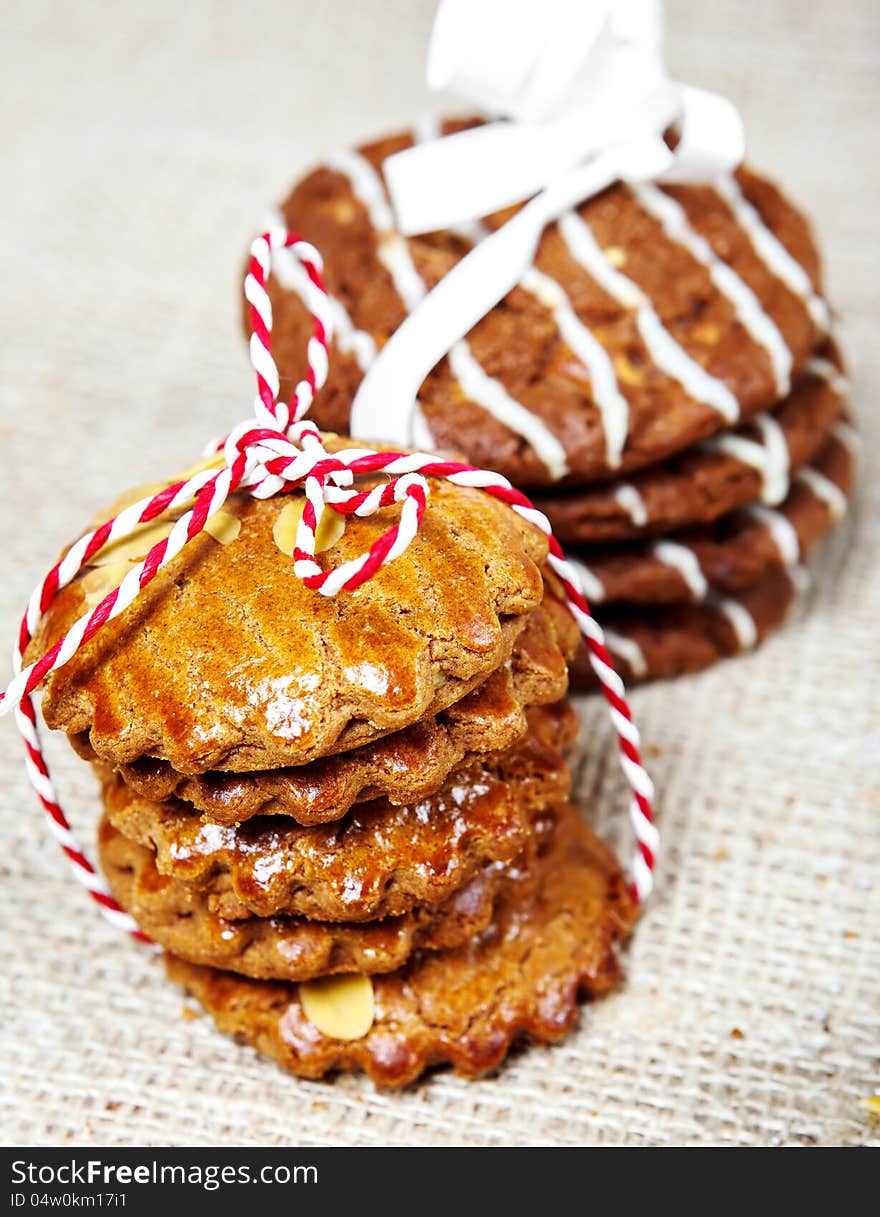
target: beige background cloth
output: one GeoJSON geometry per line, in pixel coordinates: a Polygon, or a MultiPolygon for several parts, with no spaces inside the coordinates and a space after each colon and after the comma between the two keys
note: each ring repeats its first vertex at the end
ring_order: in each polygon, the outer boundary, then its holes
{"type": "MultiPolygon", "coordinates": [[[[880,343],[877,338],[876,153],[880,11],[874,0],[776,0],[772,3],[676,0],[670,7],[670,57],[680,77],[725,91],[743,108],[754,162],[780,178],[811,211],[823,235],[832,297],[841,311],[867,456],[857,508],[815,567],[815,587],[790,623],[759,651],[694,678],[637,691],[633,699],[659,789],[658,814],[665,841],[658,891],[626,957],[627,985],[584,1012],[578,1031],[555,1048],[520,1051],[497,1077],[470,1083],[443,1072],[404,1095],[380,1094],[362,1078],[300,1083],[184,1012],[185,1001],[154,959],[98,918],[51,839],[22,773],[20,744],[8,719],[0,730],[2,836],[2,1135],[7,1143],[134,1145],[880,1144],[880,1127],[857,1102],[880,1087],[878,565],[880,343]]],[[[0,87],[2,251],[0,255],[0,458],[2,466],[0,621],[9,644],[28,592],[65,541],[117,490],[178,468],[250,408],[252,381],[238,328],[240,260],[266,206],[283,195],[295,174],[324,151],[404,124],[427,106],[422,60],[434,6],[427,0],[112,3],[4,3],[0,87]]],[[[585,808],[608,834],[622,829],[623,790],[602,705],[587,698],[580,789],[585,808]]],[[[55,740],[60,787],[90,841],[96,794],[89,771],[55,740]]]]}

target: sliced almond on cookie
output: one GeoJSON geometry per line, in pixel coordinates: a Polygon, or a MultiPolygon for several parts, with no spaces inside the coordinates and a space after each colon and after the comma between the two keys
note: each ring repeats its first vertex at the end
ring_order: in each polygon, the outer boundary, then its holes
{"type": "Polygon", "coordinates": [[[221,509],[205,523],[205,531],[223,545],[229,545],[238,537],[241,527],[241,521],[235,516],[221,509]]]}
{"type": "MultiPolygon", "coordinates": [[[[273,537],[278,548],[289,557],[294,555],[297,528],[302,517],[306,501],[304,497],[299,496],[292,499],[282,508],[273,526],[273,537]]],[[[320,553],[331,548],[341,537],[345,529],[345,518],[332,510],[325,510],[317,527],[315,552],[320,553]]]]}
{"type": "Polygon", "coordinates": [[[95,528],[119,514],[126,508],[142,499],[152,498],[162,490],[165,489],[166,483],[148,483],[133,487],[123,493],[109,505],[107,509],[102,511],[94,517],[91,527],[95,528]]]}
{"type": "Polygon", "coordinates": [[[131,535],[108,543],[91,558],[89,565],[98,567],[124,560],[134,562],[142,560],[155,545],[169,535],[175,522],[164,519],[140,525],[131,535]]]}
{"type": "Polygon", "coordinates": [[[84,596],[85,607],[89,612],[98,605],[110,591],[119,586],[125,576],[132,568],[132,564],[126,560],[105,563],[97,567],[87,569],[85,573],[79,582],[84,596]]]}
{"type": "Polygon", "coordinates": [[[360,974],[344,974],[319,978],[299,984],[299,997],[305,1015],[325,1036],[339,1040],[356,1040],[367,1034],[373,1023],[375,1015],[373,986],[370,977],[360,974]]]}

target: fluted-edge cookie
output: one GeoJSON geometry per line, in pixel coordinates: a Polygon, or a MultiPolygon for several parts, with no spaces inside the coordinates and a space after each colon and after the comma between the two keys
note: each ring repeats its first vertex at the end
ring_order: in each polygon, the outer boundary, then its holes
{"type": "MultiPolygon", "coordinates": [[[[162,570],[129,608],[107,625],[46,682],[43,711],[47,725],[73,733],[88,732],[90,745],[102,760],[121,765],[148,755],[166,760],[179,772],[193,774],[219,768],[241,772],[306,762],[363,744],[443,710],[504,664],[543,591],[539,566],[546,554],[546,538],[485,493],[433,480],[424,522],[408,549],[355,591],[328,598],[308,588],[294,575],[292,558],[280,549],[275,533],[290,496],[261,500],[237,494],[226,512],[240,523],[228,545],[202,533],[162,570]]],[[[83,574],[59,594],[43,620],[28,653],[34,659],[63,634],[87,606],[93,578],[118,577],[114,563],[83,574]]],[[[320,559],[336,565],[364,552],[394,522],[396,507],[365,519],[355,517],[320,559]]]]}
{"type": "Polygon", "coordinates": [[[365,1071],[379,1087],[402,1087],[433,1065],[450,1064],[469,1077],[496,1069],[517,1039],[550,1042],[560,1039],[574,1024],[580,999],[606,993],[620,976],[614,945],[631,931],[636,914],[617,863],[569,805],[554,809],[558,824],[540,860],[537,889],[500,898],[491,928],[455,951],[416,954],[400,971],[372,979],[374,1018],[368,1030],[351,1041],[329,1037],[308,1019],[296,984],[256,981],[166,956],[169,974],[198,999],[219,1027],[301,1076],[320,1077],[334,1070],[365,1071]]]}

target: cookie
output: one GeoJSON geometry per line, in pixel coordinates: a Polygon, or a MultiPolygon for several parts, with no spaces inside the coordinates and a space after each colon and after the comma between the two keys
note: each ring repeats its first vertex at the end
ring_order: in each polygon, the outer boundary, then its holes
{"type": "Polygon", "coordinates": [[[794,476],[787,498],[775,509],[756,503],[721,517],[710,525],[692,529],[647,543],[603,547],[569,552],[569,558],[579,569],[591,604],[621,603],[655,605],[703,600],[709,592],[734,594],[755,585],[772,570],[804,561],[812,547],[845,513],[855,474],[854,434],[847,423],[839,434],[833,434],[816,459],[794,476]]]}
{"type": "Polygon", "coordinates": [[[488,928],[498,893],[509,883],[523,883],[529,879],[528,860],[534,852],[530,842],[511,864],[489,863],[443,903],[433,906],[420,906],[400,915],[358,923],[332,923],[286,915],[227,919],[211,911],[205,894],[158,872],[152,851],[125,838],[105,819],[99,831],[99,859],[114,896],[156,942],[191,962],[221,967],[237,974],[265,979],[305,980],[352,971],[368,974],[396,971],[416,950],[435,951],[454,949],[488,928]]]}
{"type": "Polygon", "coordinates": [[[776,507],[788,493],[790,476],[818,454],[845,408],[845,382],[830,355],[816,358],[793,392],[770,413],[762,414],[750,424],[719,435],[629,479],[620,479],[571,492],[535,496],[536,503],[548,516],[561,543],[569,545],[618,542],[677,531],[690,525],[708,523],[740,506],[759,500],[776,507]]]}
{"type": "Polygon", "coordinates": [[[497,1068],[516,1039],[555,1042],[575,1023],[579,997],[602,995],[614,986],[620,975],[614,945],[631,931],[636,912],[614,858],[583,823],[573,806],[556,808],[556,827],[537,865],[534,890],[506,893],[498,899],[491,928],[456,950],[417,954],[399,971],[372,979],[373,1020],[355,1039],[330,1038],[307,1017],[302,991],[290,983],[250,980],[167,956],[168,974],[197,998],[221,1029],[250,1044],[298,1075],[315,1078],[334,1070],[365,1071],[379,1087],[401,1087],[413,1081],[430,1066],[448,1063],[469,1077],[497,1068]]]}
{"type": "MultiPolygon", "coordinates": [[[[494,752],[515,744],[527,730],[525,707],[551,702],[565,694],[568,679],[565,661],[573,656],[579,636],[569,612],[547,595],[540,608],[534,610],[514,644],[510,660],[464,698],[433,717],[354,750],[314,761],[304,766],[257,772],[245,775],[218,771],[197,775],[181,775],[166,762],[148,757],[117,768],[128,786],[151,801],[159,802],[175,797],[197,808],[211,824],[236,825],[256,815],[288,815],[305,826],[338,820],[356,803],[382,797],[399,806],[435,794],[453,769],[471,756],[494,752]]],[[[86,735],[70,738],[82,758],[96,760],[86,735]]]]}
{"type": "MultiPolygon", "coordinates": [[[[344,751],[406,727],[453,704],[504,663],[543,591],[539,567],[546,554],[545,537],[487,494],[433,480],[423,525],[406,551],[356,590],[327,598],[303,585],[276,535],[291,496],[260,500],[236,494],[225,512],[239,522],[237,535],[226,544],[202,533],[160,572],[127,610],[109,623],[46,681],[43,711],[48,726],[72,733],[87,732],[95,754],[112,764],[126,764],[147,755],[165,760],[181,773],[194,774],[217,768],[240,772],[305,763],[327,754],[344,751]]],[[[28,651],[28,661],[42,654],[85,610],[95,577],[113,579],[120,563],[112,553],[112,564],[83,574],[57,596],[28,651]]],[[[367,518],[354,517],[322,559],[337,565],[362,553],[395,521],[396,507],[367,518]]],[[[136,557],[137,539],[122,554],[136,557]]]]}
{"type": "Polygon", "coordinates": [[[418,802],[396,807],[381,799],[362,805],[331,825],[304,828],[283,817],[257,817],[238,828],[203,823],[187,805],[175,800],[155,804],[133,793],[116,774],[104,774],[102,797],[109,820],[124,836],[156,853],[157,872],[206,896],[210,911],[226,919],[293,914],[323,921],[360,922],[407,913],[418,905],[442,903],[488,863],[512,861],[527,841],[532,811],[568,797],[571,778],[559,749],[576,731],[576,715],[564,702],[553,708],[530,710],[530,732],[515,748],[456,769],[437,793],[418,802]]]}
{"type": "MultiPolygon", "coordinates": [[[[700,671],[718,660],[756,647],[770,631],[781,623],[795,599],[801,568],[790,570],[779,568],[768,573],[757,583],[733,596],[711,595],[699,604],[610,608],[600,615],[606,643],[621,676],[629,683],[679,676],[700,671]]],[[[591,690],[598,687],[584,648],[580,648],[571,667],[571,683],[574,690],[591,690]]]]}
{"type": "MultiPolygon", "coordinates": [[[[820,295],[819,255],[807,221],[772,184],[745,168],[712,188],[704,186],[614,186],[563,215],[543,232],[534,263],[517,286],[442,359],[420,388],[419,445],[463,452],[470,462],[498,470],[523,488],[578,484],[644,468],[771,406],[795,383],[828,325],[828,310],[820,295]]],[[[330,379],[313,412],[322,427],[345,432],[356,386],[382,346],[424,295],[510,210],[462,230],[405,238],[395,231],[381,176],[382,160],[414,142],[409,132],[334,156],[295,186],[276,219],[322,249],[327,284],[334,299],[336,337],[330,379]]],[[[285,385],[300,376],[308,319],[299,299],[297,269],[280,261],[270,282],[277,356],[285,385]]]]}

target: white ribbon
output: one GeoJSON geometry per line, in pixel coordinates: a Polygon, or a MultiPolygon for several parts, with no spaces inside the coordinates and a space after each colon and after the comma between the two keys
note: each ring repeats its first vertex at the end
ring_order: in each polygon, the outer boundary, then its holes
{"type": "Polygon", "coordinates": [[[458,134],[419,144],[385,160],[384,171],[399,231],[410,234],[456,227],[522,200],[531,199],[508,222],[473,248],[423,299],[385,345],[363,379],[352,407],[350,427],[353,436],[410,444],[416,396],[431,368],[516,284],[533,261],[542,230],[565,211],[617,181],[711,182],[742,160],[744,145],[741,119],[730,102],[716,94],[673,82],[667,75],[661,53],[661,10],[659,0],[441,0],[429,49],[428,77],[431,87],[447,89],[498,120],[458,134]],[[679,138],[674,151],[667,147],[662,134],[672,126],[679,138]]]}

